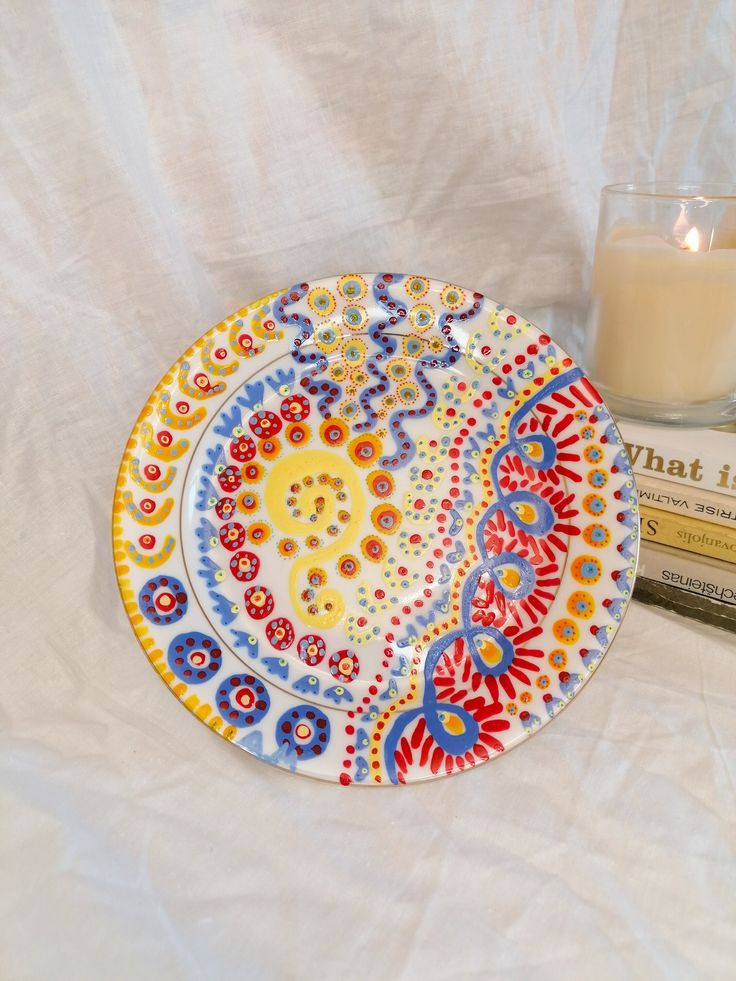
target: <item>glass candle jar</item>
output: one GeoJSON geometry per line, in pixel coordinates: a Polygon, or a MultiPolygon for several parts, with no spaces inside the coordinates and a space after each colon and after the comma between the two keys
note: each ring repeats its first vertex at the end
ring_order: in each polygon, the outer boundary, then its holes
{"type": "Polygon", "coordinates": [[[655,183],[613,185],[603,188],[593,273],[591,305],[584,355],[587,370],[613,412],[625,417],[669,425],[718,426],[736,419],[736,186],[655,183]]]}

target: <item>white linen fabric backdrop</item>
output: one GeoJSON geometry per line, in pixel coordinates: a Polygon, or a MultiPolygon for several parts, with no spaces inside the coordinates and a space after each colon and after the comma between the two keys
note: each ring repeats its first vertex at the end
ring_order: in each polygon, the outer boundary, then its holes
{"type": "Polygon", "coordinates": [[[109,511],[118,461],[135,416],[164,371],[197,336],[243,303],[291,283],[346,271],[381,270],[426,273],[484,292],[537,321],[576,351],[583,326],[600,186],[611,181],[658,178],[733,180],[736,157],[736,9],[730,0],[611,0],[607,2],[312,2],[9,0],[1,18],[2,411],[0,466],[3,513],[0,867],[0,975],[5,978],[205,978],[728,977],[736,954],[735,857],[736,645],[730,636],[635,604],[597,678],[561,718],[517,752],[458,777],[398,791],[356,791],[293,777],[263,765],[218,739],[172,699],[140,651],[119,599],[111,558],[109,511]]]}

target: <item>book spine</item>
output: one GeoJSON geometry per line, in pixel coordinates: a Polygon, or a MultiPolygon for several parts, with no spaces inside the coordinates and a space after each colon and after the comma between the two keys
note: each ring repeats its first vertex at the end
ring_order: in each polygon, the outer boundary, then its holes
{"type": "Polygon", "coordinates": [[[646,506],[641,506],[640,513],[642,538],[700,555],[704,555],[731,563],[736,563],[736,530],[727,529],[711,523],[703,522],[646,506]]]}
{"type": "Polygon", "coordinates": [[[686,552],[644,541],[641,546],[637,581],[641,578],[724,604],[736,610],[736,576],[733,569],[730,565],[713,560],[697,558],[686,552]]]}
{"type": "Polygon", "coordinates": [[[617,424],[628,453],[635,474],[652,477],[705,489],[732,498],[736,497],[736,434],[711,430],[677,432],[673,437],[670,430],[621,420],[617,424]]]}
{"type": "Polygon", "coordinates": [[[636,480],[640,505],[646,506],[676,514],[681,514],[696,520],[709,522],[728,528],[736,529],[736,500],[709,492],[693,486],[675,483],[645,476],[638,475],[636,480]]]}

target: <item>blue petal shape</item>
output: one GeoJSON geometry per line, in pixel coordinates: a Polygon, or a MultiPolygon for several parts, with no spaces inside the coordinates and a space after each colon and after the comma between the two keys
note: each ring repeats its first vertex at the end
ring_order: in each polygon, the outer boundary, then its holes
{"type": "Polygon", "coordinates": [[[533,377],[534,371],[534,366],[531,360],[524,365],[517,369],[516,373],[521,379],[526,380],[533,377]]]}
{"type": "Polygon", "coordinates": [[[213,524],[205,518],[201,518],[199,526],[195,530],[196,536],[200,539],[200,543],[198,547],[200,552],[205,553],[213,547],[210,541],[213,538],[217,538],[217,530],[213,524]]]}
{"type": "Polygon", "coordinates": [[[609,605],[606,608],[609,616],[616,621],[620,621],[626,606],[626,600],[622,598],[617,598],[610,601],[609,605]]]}
{"type": "Polygon", "coordinates": [[[213,588],[217,585],[218,581],[215,577],[215,573],[220,571],[220,566],[203,554],[200,558],[200,564],[202,567],[197,574],[204,579],[208,588],[213,588]]]}
{"type": "Polygon", "coordinates": [[[302,677],[292,684],[292,688],[296,691],[302,694],[318,694],[320,689],[319,682],[315,676],[311,675],[307,675],[302,677]]]}
{"type": "Polygon", "coordinates": [[[221,464],[225,465],[226,461],[224,450],[222,444],[219,444],[206,450],[206,455],[208,462],[201,467],[204,474],[213,475],[216,467],[221,464]]]}
{"type": "Polygon", "coordinates": [[[354,699],[352,694],[344,686],[338,685],[325,690],[323,693],[324,696],[337,704],[344,702],[352,703],[354,699]]]}
{"type": "Polygon", "coordinates": [[[550,718],[554,716],[559,709],[565,704],[560,698],[554,696],[544,701],[547,713],[550,718]]]}
{"type": "Polygon", "coordinates": [[[449,537],[455,537],[460,531],[464,523],[463,517],[454,508],[450,511],[450,515],[453,520],[451,525],[447,533],[449,537]]]}
{"type": "Polygon", "coordinates": [[[594,665],[602,658],[603,652],[599,649],[590,649],[583,654],[581,659],[583,664],[587,669],[591,670],[594,665]]]}
{"type": "Polygon", "coordinates": [[[239,650],[244,650],[247,655],[254,658],[258,656],[258,642],[256,638],[242,631],[231,628],[231,634],[234,638],[233,647],[239,650]]]}
{"type": "Polygon", "coordinates": [[[398,694],[398,689],[396,684],[394,680],[390,679],[387,687],[379,696],[381,700],[386,700],[395,698],[398,694]]]}
{"type": "Polygon", "coordinates": [[[262,405],[265,391],[265,385],[261,380],[256,382],[246,383],[241,390],[242,394],[238,396],[236,401],[241,405],[253,411],[258,406],[262,405]]]}
{"type": "Polygon", "coordinates": [[[215,601],[212,609],[219,615],[223,625],[227,625],[233,621],[238,613],[233,611],[231,601],[217,592],[210,590],[209,593],[210,598],[215,601]]]}
{"type": "Polygon", "coordinates": [[[455,544],[455,549],[451,552],[447,553],[446,560],[452,564],[456,564],[461,561],[465,553],[465,547],[461,540],[456,539],[455,544]]]}
{"type": "Polygon", "coordinates": [[[560,689],[565,695],[569,696],[573,694],[575,690],[579,685],[582,679],[581,675],[575,673],[571,673],[568,681],[562,682],[560,684],[560,689]]]}
{"type": "Polygon", "coordinates": [[[623,540],[620,547],[620,554],[627,559],[633,559],[636,553],[636,535],[633,531],[632,534],[623,540]]]}
{"type": "Polygon", "coordinates": [[[220,498],[220,493],[207,476],[201,476],[197,492],[195,505],[198,510],[203,511],[211,510],[220,498]],[[214,504],[209,502],[214,500],[214,504]]]}
{"type": "Polygon", "coordinates": [[[394,668],[391,670],[391,674],[396,677],[404,677],[408,675],[409,671],[409,659],[403,653],[399,658],[399,664],[398,668],[394,668]]]}
{"type": "Polygon", "coordinates": [[[629,567],[615,571],[612,575],[613,580],[621,593],[626,597],[630,596],[631,590],[631,583],[633,578],[631,569],[629,567]]]}
{"type": "Polygon", "coordinates": [[[295,371],[293,367],[287,370],[279,369],[275,369],[274,376],[266,376],[266,381],[273,391],[278,393],[279,389],[285,385],[293,386],[295,379],[295,371]]]}
{"type": "Polygon", "coordinates": [[[527,731],[530,731],[540,724],[541,719],[537,715],[529,713],[527,717],[522,719],[522,724],[527,731]]]}
{"type": "Polygon", "coordinates": [[[361,721],[374,721],[380,715],[380,710],[378,706],[374,704],[371,704],[366,707],[361,717],[361,721]]]}
{"type": "Polygon", "coordinates": [[[242,415],[240,407],[234,403],[229,410],[223,410],[219,418],[217,423],[213,428],[215,432],[227,438],[232,437],[234,428],[242,425],[242,415]]]}
{"type": "Polygon", "coordinates": [[[268,672],[282,679],[282,680],[288,678],[289,666],[285,659],[276,657],[262,658],[262,663],[268,672]]]}
{"type": "Polygon", "coordinates": [[[241,746],[260,759],[271,759],[263,754],[263,744],[262,733],[257,730],[249,732],[243,737],[237,741],[241,746]]]}
{"type": "Polygon", "coordinates": [[[608,645],[610,641],[610,634],[612,628],[608,625],[604,625],[599,627],[593,627],[592,630],[593,635],[601,646],[605,649],[608,645]]]}

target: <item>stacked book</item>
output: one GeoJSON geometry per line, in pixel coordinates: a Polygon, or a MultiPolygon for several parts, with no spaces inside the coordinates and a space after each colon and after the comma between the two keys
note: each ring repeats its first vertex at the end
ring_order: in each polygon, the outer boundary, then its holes
{"type": "Polygon", "coordinates": [[[641,550],[635,598],[736,632],[736,432],[733,427],[715,430],[676,430],[620,420],[618,426],[630,457],[638,488],[641,524],[641,550]]]}

